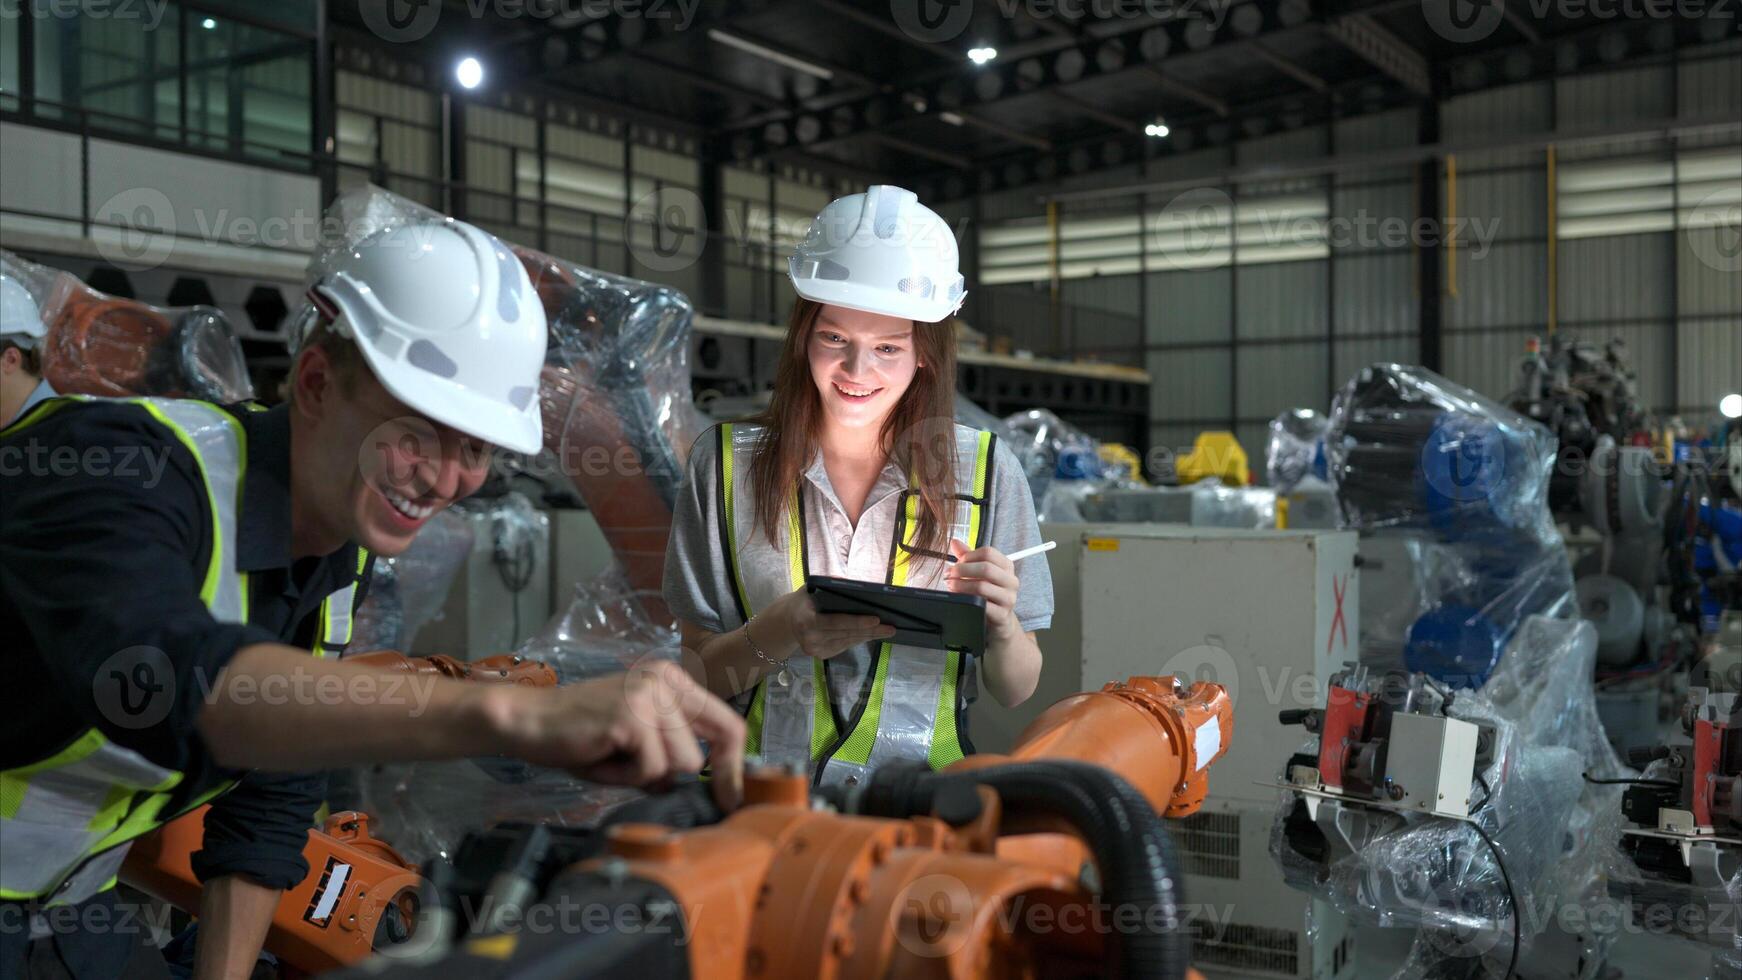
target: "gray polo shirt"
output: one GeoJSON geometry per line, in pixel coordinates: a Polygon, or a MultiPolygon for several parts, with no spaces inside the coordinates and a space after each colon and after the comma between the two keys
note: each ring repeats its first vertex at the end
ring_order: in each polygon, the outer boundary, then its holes
{"type": "MultiPolygon", "coordinates": [[[[663,581],[663,594],[673,613],[681,619],[717,633],[740,626],[732,600],[726,557],[721,551],[716,431],[710,429],[697,440],[688,457],[686,478],[675,503],[663,581]]],[[[856,526],[850,521],[833,488],[819,451],[802,475],[809,568],[813,574],[875,582],[887,581],[890,548],[905,478],[895,463],[887,464],[869,494],[856,526]]],[[[1038,544],[1042,540],[1022,465],[1001,441],[997,441],[991,488],[987,544],[1007,554],[1038,544]]],[[[1016,563],[1020,586],[1014,612],[1025,632],[1049,628],[1053,611],[1053,589],[1044,553],[1016,563]]],[[[871,644],[862,644],[826,662],[839,718],[852,718],[874,655],[871,644]]]]}

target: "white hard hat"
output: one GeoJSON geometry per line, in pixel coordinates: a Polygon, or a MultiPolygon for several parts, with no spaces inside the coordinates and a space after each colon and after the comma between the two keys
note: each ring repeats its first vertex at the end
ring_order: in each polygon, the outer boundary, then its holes
{"type": "Polygon", "coordinates": [[[0,275],[0,339],[12,342],[22,348],[33,349],[46,334],[48,328],[42,321],[38,306],[30,293],[21,282],[9,276],[0,275]]]}
{"type": "Polygon", "coordinates": [[[547,345],[547,319],[523,267],[506,245],[472,225],[451,221],[404,226],[369,237],[335,260],[329,272],[309,290],[311,301],[334,322],[334,330],[354,340],[377,378],[392,395],[420,413],[469,435],[521,453],[537,453],[543,442],[538,388],[547,345]]]}
{"type": "Polygon", "coordinates": [[[817,302],[927,322],[939,322],[958,310],[965,295],[964,280],[958,269],[958,248],[952,231],[940,216],[920,203],[913,192],[893,185],[873,185],[865,193],[849,195],[829,203],[813,221],[806,237],[789,260],[789,274],[798,295],[817,302]]]}

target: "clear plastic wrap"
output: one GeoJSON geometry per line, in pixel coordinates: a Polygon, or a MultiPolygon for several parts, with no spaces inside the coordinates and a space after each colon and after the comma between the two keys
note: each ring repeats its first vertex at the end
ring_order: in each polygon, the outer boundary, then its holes
{"type": "Polygon", "coordinates": [[[474,536],[470,522],[458,513],[448,509],[431,517],[402,554],[394,557],[376,557],[367,594],[358,610],[347,654],[379,650],[409,651],[419,628],[438,618],[452,583],[472,549],[474,536]]]}
{"type": "Polygon", "coordinates": [[[1565,969],[1570,948],[1595,967],[1615,935],[1594,930],[1568,933],[1553,912],[1570,904],[1586,910],[1601,893],[1609,842],[1620,827],[1620,787],[1586,782],[1582,774],[1614,779],[1624,771],[1601,733],[1589,681],[1595,661],[1595,632],[1583,621],[1533,617],[1519,627],[1497,672],[1482,691],[1456,693],[1449,715],[1494,726],[1494,758],[1473,787],[1470,822],[1349,806],[1330,832],[1314,834],[1301,826],[1300,797],[1289,791],[1273,828],[1271,850],[1291,886],[1324,899],[1362,925],[1419,930],[1409,961],[1395,976],[1498,976],[1512,955],[1514,921],[1518,925],[1520,975],[1535,975],[1530,963],[1565,969]],[[1300,842],[1323,841],[1322,851],[1300,842]]]}
{"type": "Polygon", "coordinates": [[[154,396],[195,398],[225,404],[250,400],[255,395],[237,334],[222,312],[211,306],[164,308],[99,292],[65,272],[24,260],[0,249],[0,271],[24,285],[36,302],[49,331],[40,347],[45,380],[59,393],[115,397],[154,396]]]}
{"type": "Polygon", "coordinates": [[[1137,488],[1097,488],[1083,497],[1079,504],[1082,519],[1091,522],[1193,524],[1195,498],[1201,487],[1161,487],[1137,488]]]}
{"type": "Polygon", "coordinates": [[[1267,483],[1279,493],[1288,493],[1307,478],[1327,479],[1327,463],[1324,447],[1325,434],[1329,423],[1324,415],[1309,409],[1292,409],[1282,413],[1269,423],[1270,434],[1266,457],[1267,483]]]}
{"type": "Polygon", "coordinates": [[[1110,478],[1100,452],[1100,443],[1047,409],[1032,409],[1007,416],[1003,421],[1011,434],[1010,444],[1027,469],[1031,491],[1036,501],[1037,518],[1042,522],[1081,522],[1085,520],[1083,502],[1089,495],[1120,486],[1120,482],[1110,478]]]}
{"type": "Polygon", "coordinates": [[[1531,615],[1572,615],[1576,610],[1571,565],[1549,509],[1548,492],[1557,443],[1545,427],[1430,371],[1393,364],[1377,364],[1358,373],[1335,398],[1325,437],[1328,468],[1344,523],[1369,535],[1408,537],[1420,608],[1414,610],[1395,650],[1378,652],[1448,684],[1476,689],[1489,677],[1517,626],[1531,615]]]}
{"type": "Polygon", "coordinates": [[[1359,372],[1336,396],[1325,435],[1328,470],[1348,524],[1364,528],[1397,527],[1439,530],[1462,537],[1519,533],[1545,543],[1559,539],[1547,507],[1549,478],[1557,446],[1553,435],[1544,427],[1491,400],[1424,368],[1378,363],[1359,372]]]}
{"type": "MultiPolygon", "coordinates": [[[[540,391],[546,456],[582,496],[652,619],[663,622],[670,618],[659,592],[673,506],[690,446],[708,425],[692,399],[687,351],[693,310],[687,299],[675,289],[593,270],[509,243],[539,294],[549,320],[550,340],[540,391]]],[[[322,241],[310,268],[310,282],[326,273],[338,252],[365,238],[409,224],[449,220],[434,211],[375,187],[362,187],[336,200],[322,226],[322,241]]],[[[303,336],[316,315],[311,306],[297,316],[292,334],[303,336]]]]}
{"type": "Polygon", "coordinates": [[[689,449],[709,424],[693,402],[687,352],[693,311],[687,299],[677,290],[579,267],[529,250],[515,248],[543,300],[551,325],[552,344],[541,388],[546,446],[585,500],[650,618],[662,623],[671,620],[660,591],[672,513],[689,449]]]}
{"type": "Polygon", "coordinates": [[[1717,876],[1704,872],[1683,879],[1681,872],[1668,874],[1643,868],[1619,848],[1614,851],[1608,877],[1608,896],[1621,906],[1620,913],[1629,918],[1629,929],[1659,936],[1674,936],[1709,948],[1712,968],[1708,976],[1729,980],[1742,975],[1742,929],[1737,923],[1742,913],[1742,861],[1733,845],[1716,845],[1720,853],[1717,876]]]}
{"type": "Polygon", "coordinates": [[[1040,511],[1045,487],[1050,481],[1051,464],[1040,447],[1024,434],[1020,435],[1004,421],[958,392],[955,397],[955,416],[958,423],[993,432],[1004,445],[1009,448],[1022,467],[1034,496],[1036,511],[1040,511]]]}
{"type": "Polygon", "coordinates": [[[1191,525],[1201,527],[1276,528],[1277,493],[1274,489],[1255,487],[1227,487],[1212,479],[1192,485],[1191,502],[1191,525]]]}
{"type": "MultiPolygon", "coordinates": [[[[435,857],[449,858],[466,834],[505,821],[535,822],[567,827],[592,826],[614,807],[643,795],[637,790],[599,785],[557,771],[500,758],[457,761],[383,764],[352,771],[349,775],[358,808],[370,813],[379,833],[409,859],[420,862],[435,857]]],[[[624,672],[655,659],[677,660],[681,653],[676,631],[647,619],[645,602],[620,568],[614,567],[591,581],[577,584],[569,606],[515,653],[553,667],[562,685],[624,672]]]]}

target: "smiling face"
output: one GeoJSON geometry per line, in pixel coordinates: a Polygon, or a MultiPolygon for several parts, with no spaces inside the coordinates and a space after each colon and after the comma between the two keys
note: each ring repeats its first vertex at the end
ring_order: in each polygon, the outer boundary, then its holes
{"type": "Polygon", "coordinates": [[[297,364],[295,412],[308,433],[300,448],[307,454],[294,471],[293,519],[309,553],[327,553],[349,539],[384,557],[402,553],[425,523],[437,513],[476,492],[488,476],[493,447],[417,413],[392,396],[362,363],[336,364],[324,348],[306,350],[297,364]],[[317,479],[299,479],[304,473],[319,473],[317,479]]]}
{"type": "Polygon", "coordinates": [[[880,427],[906,393],[921,365],[915,346],[912,320],[825,305],[818,315],[806,344],[811,376],[817,387],[826,424],[856,429],[880,427]]]}
{"type": "Polygon", "coordinates": [[[347,501],[354,539],[376,553],[391,556],[405,551],[420,528],[434,515],[476,492],[488,475],[492,446],[429,419],[402,405],[365,371],[346,421],[359,440],[357,475],[347,501]]]}

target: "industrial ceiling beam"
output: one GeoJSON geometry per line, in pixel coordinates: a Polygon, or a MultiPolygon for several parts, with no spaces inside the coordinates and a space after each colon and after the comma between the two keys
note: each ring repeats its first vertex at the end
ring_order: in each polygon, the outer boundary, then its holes
{"type": "Polygon", "coordinates": [[[868,29],[882,34],[913,48],[952,62],[959,61],[959,54],[941,45],[923,41],[914,37],[902,29],[890,19],[873,14],[840,0],[811,0],[813,6],[828,11],[868,29]]]}
{"type": "Polygon", "coordinates": [[[1541,36],[1531,24],[1522,17],[1516,10],[1506,6],[1502,6],[1503,15],[1506,21],[1522,36],[1531,44],[1541,44],[1541,36]]]}
{"type": "Polygon", "coordinates": [[[503,47],[501,53],[491,57],[504,65],[493,85],[513,79],[554,75],[573,68],[597,64],[681,34],[713,28],[729,29],[731,23],[742,16],[770,9],[783,0],[710,0],[693,4],[689,20],[679,25],[679,4],[649,4],[643,16],[577,17],[560,26],[558,21],[536,22],[503,47]]]}
{"type": "Polygon", "coordinates": [[[970,112],[958,112],[954,114],[962,120],[963,124],[984,130],[1009,140],[1023,144],[1044,152],[1050,152],[1053,148],[1052,141],[980,116],[970,112]]]}
{"type": "Polygon", "coordinates": [[[1226,101],[1214,97],[1169,75],[1161,69],[1151,64],[1141,66],[1146,74],[1161,84],[1163,88],[1187,100],[1195,103],[1225,118],[1229,116],[1231,111],[1226,101]]]}
{"type": "Polygon", "coordinates": [[[630,56],[636,61],[656,68],[660,71],[682,79],[688,83],[717,94],[740,99],[765,107],[781,106],[786,103],[778,97],[720,80],[711,75],[641,52],[635,52],[630,56]]]}
{"type": "Polygon", "coordinates": [[[1328,21],[1325,28],[1328,35],[1418,95],[1425,97],[1431,95],[1430,69],[1424,56],[1365,14],[1352,14],[1328,21]]]}
{"type": "MultiPolygon", "coordinates": [[[[879,81],[854,70],[822,58],[812,53],[799,50],[748,32],[740,28],[715,28],[710,31],[710,38],[717,43],[730,45],[716,37],[712,37],[713,31],[736,38],[791,60],[805,62],[829,72],[835,77],[829,81],[838,81],[873,89],[882,86],[879,81]]],[[[788,67],[792,71],[799,72],[803,69],[788,67]]],[[[754,53],[744,52],[754,58],[754,53]]]]}
{"type": "Polygon", "coordinates": [[[1138,130],[1138,123],[1101,108],[1088,101],[1069,94],[1059,89],[1055,88],[1047,90],[1047,94],[1054,99],[1069,105],[1080,114],[1098,121],[1116,130],[1138,130]]]}
{"type": "Polygon", "coordinates": [[[968,158],[953,154],[907,140],[881,133],[867,134],[871,140],[897,150],[947,165],[959,170],[970,171],[974,169],[974,164],[968,158]]]}
{"type": "Polygon", "coordinates": [[[1260,59],[1279,71],[1293,78],[1313,91],[1322,93],[1328,90],[1328,83],[1321,77],[1270,50],[1261,42],[1254,42],[1250,47],[1251,51],[1260,59]]]}
{"type": "MultiPolygon", "coordinates": [[[[1075,40],[1059,37],[1040,42],[1057,47],[1051,54],[1011,58],[1003,49],[995,61],[964,73],[955,71],[941,81],[907,83],[901,92],[880,92],[818,108],[797,108],[785,114],[761,113],[724,125],[717,132],[722,160],[748,160],[790,144],[805,117],[813,119],[805,128],[833,139],[880,130],[942,110],[962,114],[975,108],[1078,83],[1107,78],[1164,62],[1167,57],[1203,54],[1289,32],[1315,29],[1313,17],[1322,16],[1325,0],[1252,0],[1232,8],[1243,13],[1217,28],[1199,17],[1144,20],[1120,34],[1093,37],[1086,29],[1075,40]]],[[[1176,79],[1162,76],[1171,90],[1220,114],[1229,110],[1225,103],[1176,79]]],[[[1383,7],[1396,0],[1339,0],[1338,8],[1359,12],[1383,7]]],[[[817,0],[833,10],[841,0],[817,0]]]]}
{"type": "MultiPolygon", "coordinates": [[[[1700,56],[1677,50],[1719,42],[1735,29],[1727,18],[1706,17],[1667,22],[1621,19],[1577,32],[1547,38],[1540,44],[1517,44],[1465,56],[1441,65],[1446,96],[1543,79],[1573,77],[1584,71],[1611,71],[1620,65],[1691,64],[1725,55],[1700,56]],[[1628,52],[1646,55],[1623,61],[1620,56],[1628,52]]],[[[1196,119],[1170,120],[1173,136],[1150,144],[1151,151],[1161,156],[1228,145],[1253,134],[1245,122],[1266,120],[1264,132],[1277,133],[1323,125],[1331,120],[1420,105],[1419,97],[1401,86],[1372,94],[1372,77],[1332,84],[1329,98],[1286,95],[1235,106],[1232,120],[1196,119]]],[[[1072,157],[1106,148],[1110,138],[1061,142],[1050,157],[1004,155],[980,161],[980,172],[966,183],[957,175],[920,176],[915,181],[962,192],[934,193],[926,199],[946,200],[980,191],[1005,190],[1079,172],[1068,164],[1072,157]],[[1025,173],[1021,181],[1003,177],[1014,165],[1025,173]]],[[[1344,155],[1337,160],[1373,170],[1410,163],[1420,152],[1474,152],[1552,140],[1559,145],[1630,138],[1629,134],[1666,136],[1709,136],[1733,139],[1742,126],[1733,116],[1727,121],[1715,118],[1679,121],[1670,127],[1580,131],[1563,130],[1517,142],[1464,142],[1457,146],[1413,147],[1387,154],[1344,155]]],[[[1047,195],[1043,198],[1084,203],[1179,190],[1202,183],[1203,177],[1183,181],[1138,183],[1047,195]]],[[[1309,161],[1303,164],[1267,165],[1234,173],[1236,179],[1274,180],[1331,172],[1332,163],[1309,161]]]]}

